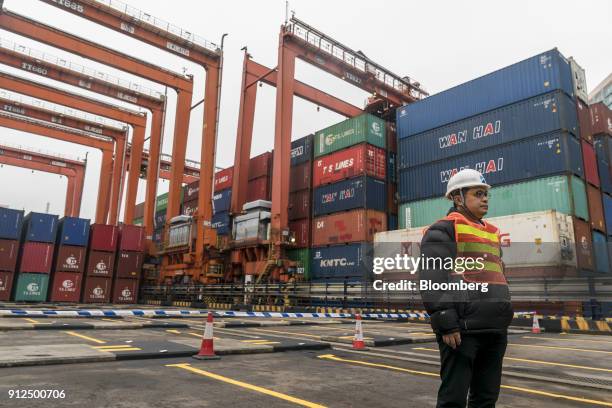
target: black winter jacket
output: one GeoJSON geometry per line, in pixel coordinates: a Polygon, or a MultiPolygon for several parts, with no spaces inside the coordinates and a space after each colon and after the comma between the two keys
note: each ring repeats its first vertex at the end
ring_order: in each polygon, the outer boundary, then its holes
{"type": "MultiPolygon", "coordinates": [[[[430,317],[432,327],[435,332],[442,335],[457,331],[469,333],[505,333],[513,318],[513,311],[510,301],[510,293],[507,285],[496,285],[488,284],[488,292],[474,291],[458,291],[420,290],[424,305],[430,317]]],[[[440,220],[429,227],[421,242],[421,255],[424,259],[431,258],[456,258],[457,252],[455,237],[454,222],[446,220],[440,220]]],[[[451,276],[450,271],[443,269],[432,269],[423,268],[419,271],[420,279],[438,283],[451,282],[458,282],[460,278],[451,276]]],[[[451,208],[448,213],[455,212],[455,208],[451,208]]]]}

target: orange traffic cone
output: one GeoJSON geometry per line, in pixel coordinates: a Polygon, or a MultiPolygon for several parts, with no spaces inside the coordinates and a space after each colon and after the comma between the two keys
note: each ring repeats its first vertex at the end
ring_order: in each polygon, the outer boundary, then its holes
{"type": "Polygon", "coordinates": [[[539,334],[541,333],[541,329],[539,324],[538,317],[537,319],[535,312],[533,318],[532,331],[530,331],[534,334],[539,334]]]}
{"type": "Polygon", "coordinates": [[[353,341],[353,349],[356,350],[366,350],[363,335],[362,323],[360,314],[356,314],[356,320],[355,333],[353,341]]]}
{"type": "Polygon", "coordinates": [[[213,313],[209,311],[208,313],[207,320],[205,326],[204,334],[200,349],[198,353],[192,357],[200,360],[210,360],[217,359],[221,358],[214,353],[213,336],[213,313]]]}

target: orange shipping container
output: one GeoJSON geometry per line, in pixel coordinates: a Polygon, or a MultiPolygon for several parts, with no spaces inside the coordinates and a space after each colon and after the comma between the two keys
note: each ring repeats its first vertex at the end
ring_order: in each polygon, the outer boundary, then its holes
{"type": "Polygon", "coordinates": [[[312,224],[312,246],[319,246],[353,242],[372,241],[375,233],[387,230],[387,217],[385,213],[377,211],[361,209],[360,209],[314,218],[312,224]]]}

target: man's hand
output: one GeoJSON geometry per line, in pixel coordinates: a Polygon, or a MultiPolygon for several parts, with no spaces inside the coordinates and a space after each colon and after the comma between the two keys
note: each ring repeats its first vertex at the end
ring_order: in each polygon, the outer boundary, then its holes
{"type": "Polygon", "coordinates": [[[461,342],[461,338],[459,330],[455,332],[448,334],[442,336],[444,343],[451,347],[453,349],[455,349],[460,346],[461,342]]]}

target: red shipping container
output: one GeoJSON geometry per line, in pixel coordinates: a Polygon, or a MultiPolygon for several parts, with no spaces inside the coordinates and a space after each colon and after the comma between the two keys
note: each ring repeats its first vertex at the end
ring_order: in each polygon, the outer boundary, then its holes
{"type": "Polygon", "coordinates": [[[94,276],[113,277],[114,267],[115,254],[113,253],[101,251],[90,251],[88,258],[86,270],[86,274],[89,276],[94,276]]]}
{"type": "Polygon", "coordinates": [[[115,279],[113,286],[113,303],[137,303],[138,289],[138,280],[132,279],[115,279]]]}
{"type": "Polygon", "coordinates": [[[114,252],[117,248],[118,238],[118,227],[112,225],[96,224],[91,225],[90,238],[90,250],[114,252]]]}
{"type": "Polygon", "coordinates": [[[12,240],[8,240],[0,239],[0,271],[15,272],[17,260],[19,248],[19,241],[12,240]]]}
{"type": "Polygon", "coordinates": [[[603,206],[602,202],[602,198],[600,190],[591,185],[587,185],[587,193],[589,213],[589,217],[592,228],[598,231],[605,232],[606,231],[605,226],[606,226],[605,222],[603,206]]]}
{"type": "Polygon", "coordinates": [[[290,192],[293,192],[306,189],[311,189],[312,182],[311,184],[312,163],[308,161],[301,164],[291,167],[290,172],[290,192]]]}
{"type": "Polygon", "coordinates": [[[108,278],[100,277],[86,277],[84,284],[84,288],[83,292],[82,301],[84,303],[109,303],[111,298],[112,279],[108,278]]]}
{"type": "Polygon", "coordinates": [[[272,166],[272,152],[267,152],[250,159],[249,166],[249,180],[251,180],[262,177],[270,175],[272,166]]]}
{"type": "Polygon", "coordinates": [[[576,252],[577,264],[580,269],[593,270],[593,261],[594,261],[592,249],[592,235],[590,227],[588,223],[572,216],[573,220],[575,238],[576,252]]]}
{"type": "Polygon", "coordinates": [[[607,134],[612,136],[612,111],[607,106],[600,102],[593,104],[589,107],[591,118],[591,126],[593,135],[603,134],[607,134]]]}
{"type": "Polygon", "coordinates": [[[194,200],[197,201],[199,194],[199,180],[196,181],[189,184],[184,187],[184,194],[183,199],[185,202],[194,200]]]}
{"type": "Polygon", "coordinates": [[[290,193],[289,198],[288,212],[288,216],[290,221],[304,218],[309,218],[311,213],[311,190],[301,190],[301,191],[290,193]]]}
{"type": "Polygon", "coordinates": [[[369,242],[373,241],[375,233],[387,230],[387,217],[385,213],[377,211],[361,209],[314,218],[312,222],[312,246],[318,246],[331,245],[343,243],[358,242],[366,241],[369,242]]]}
{"type": "Polygon", "coordinates": [[[584,140],[582,140],[582,150],[585,173],[585,177],[586,181],[595,186],[600,187],[600,181],[598,171],[598,165],[595,151],[592,145],[588,143],[584,140]]]}
{"type": "Polygon", "coordinates": [[[144,203],[140,203],[136,205],[134,211],[134,219],[143,218],[144,216],[144,203]]]}
{"type": "Polygon", "coordinates": [[[12,272],[0,272],[0,301],[8,301],[10,298],[13,280],[15,274],[12,272]]]}
{"type": "Polygon", "coordinates": [[[185,202],[182,207],[182,213],[183,215],[192,216],[196,215],[198,208],[198,199],[196,198],[197,199],[187,202],[185,202]]]}
{"type": "Polygon", "coordinates": [[[19,270],[21,272],[50,273],[53,260],[54,245],[52,244],[36,242],[27,242],[23,244],[21,252],[19,270]]]}
{"type": "Polygon", "coordinates": [[[136,251],[143,252],[145,249],[145,232],[143,227],[134,225],[122,224],[119,228],[119,250],[124,251],[136,251]]]}
{"type": "Polygon", "coordinates": [[[54,271],[71,272],[83,273],[86,262],[86,248],[84,247],[63,245],[56,248],[56,255],[54,271]]]}
{"type": "Polygon", "coordinates": [[[367,175],[384,180],[386,176],[386,154],[385,150],[368,144],[361,144],[323,156],[314,161],[313,172],[313,185],[314,187],[335,182],[360,175],[367,175]]]}
{"type": "Polygon", "coordinates": [[[214,179],[214,191],[220,191],[232,187],[233,179],[233,166],[228,168],[227,168],[216,173],[214,179]]]}
{"type": "Polygon", "coordinates": [[[310,229],[311,219],[303,219],[297,221],[289,222],[289,227],[290,231],[294,232],[296,248],[306,248],[310,246],[310,229]]]}
{"type": "Polygon", "coordinates": [[[137,279],[141,277],[142,266],[144,258],[144,254],[140,252],[120,251],[117,254],[115,273],[115,277],[120,278],[137,279]]]}
{"type": "Polygon", "coordinates": [[[270,188],[270,181],[268,177],[261,177],[256,179],[248,181],[247,192],[247,202],[258,200],[270,200],[271,193],[270,188]]]}
{"type": "Polygon", "coordinates": [[[589,107],[579,99],[575,99],[576,103],[580,137],[585,140],[591,143],[593,142],[591,121],[591,117],[589,107]]]}
{"type": "Polygon", "coordinates": [[[50,301],[59,302],[79,302],[81,291],[82,275],[81,273],[67,272],[55,272],[52,276],[50,301]]]}

